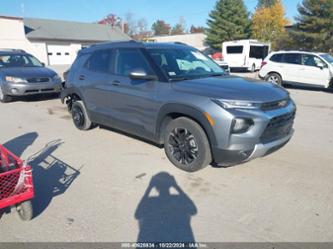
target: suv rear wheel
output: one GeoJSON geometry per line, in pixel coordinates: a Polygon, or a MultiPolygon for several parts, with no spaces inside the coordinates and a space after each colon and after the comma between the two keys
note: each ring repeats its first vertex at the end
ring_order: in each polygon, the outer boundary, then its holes
{"type": "Polygon", "coordinates": [[[169,160],[177,167],[185,171],[190,172],[194,172],[199,170],[209,165],[212,161],[210,146],[208,139],[204,131],[199,124],[192,120],[184,117],[181,117],[171,121],[167,126],[165,130],[164,137],[164,146],[165,152],[169,160]]]}
{"type": "Polygon", "coordinates": [[[75,101],[72,106],[71,112],[74,125],[80,130],[87,130],[91,129],[93,125],[91,121],[88,116],[86,109],[82,101],[75,101]]]}
{"type": "Polygon", "coordinates": [[[283,82],[282,83],[282,79],[280,75],[276,73],[271,73],[267,75],[265,79],[266,81],[282,86],[283,82]]]}
{"type": "Polygon", "coordinates": [[[0,102],[5,103],[12,101],[12,97],[4,94],[2,89],[0,86],[0,102]]]}

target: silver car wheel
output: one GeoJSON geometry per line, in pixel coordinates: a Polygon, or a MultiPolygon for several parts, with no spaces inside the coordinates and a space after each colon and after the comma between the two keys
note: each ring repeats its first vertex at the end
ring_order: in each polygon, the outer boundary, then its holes
{"type": "Polygon", "coordinates": [[[4,95],[1,87],[0,88],[0,100],[3,100],[4,99],[4,95]]]}
{"type": "Polygon", "coordinates": [[[278,84],[279,82],[278,76],[277,78],[275,75],[271,75],[270,77],[269,75],[268,81],[272,83],[278,84]]]}

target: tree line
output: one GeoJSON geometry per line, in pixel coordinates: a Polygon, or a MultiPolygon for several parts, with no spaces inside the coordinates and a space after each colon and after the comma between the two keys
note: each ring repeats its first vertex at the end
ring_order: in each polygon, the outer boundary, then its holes
{"type": "Polygon", "coordinates": [[[133,13],[128,13],[123,20],[112,13],[98,23],[108,24],[114,27],[118,27],[135,39],[144,39],[152,36],[165,35],[175,35],[189,33],[201,33],[205,32],[207,36],[206,42],[210,47],[221,50],[221,44],[225,41],[244,39],[257,39],[264,42],[271,42],[272,48],[276,50],[285,49],[304,49],[327,52],[333,52],[333,0],[304,0],[297,6],[298,14],[295,18],[295,23],[291,23],[291,21],[286,18],[285,9],[281,0],[258,0],[258,3],[253,14],[248,11],[243,0],[218,0],[209,15],[207,22],[207,28],[199,26],[192,26],[187,30],[184,17],[180,17],[178,22],[173,26],[162,20],[156,20],[149,29],[148,24],[145,18],[136,19],[133,13]]]}
{"type": "Polygon", "coordinates": [[[281,0],[259,0],[256,9],[252,16],[247,10],[243,0],[218,0],[214,8],[209,15],[207,23],[208,27],[206,31],[207,35],[207,44],[216,49],[220,49],[222,42],[230,40],[245,39],[251,38],[272,43],[272,48],[277,50],[284,49],[299,49],[329,52],[333,52],[333,0],[304,0],[297,6],[298,14],[295,18],[295,23],[293,24],[285,17],[285,10],[281,0]]]}

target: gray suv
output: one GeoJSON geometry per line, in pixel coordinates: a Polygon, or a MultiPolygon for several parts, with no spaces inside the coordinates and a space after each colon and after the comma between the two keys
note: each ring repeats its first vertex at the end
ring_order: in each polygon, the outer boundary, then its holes
{"type": "Polygon", "coordinates": [[[111,127],[153,142],[164,147],[167,156],[174,165],[183,170],[190,172],[197,171],[210,164],[225,165],[232,165],[248,161],[255,158],[264,156],[280,148],[288,142],[292,136],[296,108],[287,91],[274,84],[256,81],[228,75],[213,60],[191,47],[177,43],[143,43],[131,41],[95,45],[89,48],[81,50],[67,75],[67,78],[61,99],[66,103],[72,115],[74,124],[78,129],[87,130],[98,124],[111,127]]]}
{"type": "Polygon", "coordinates": [[[0,50],[0,102],[10,102],[14,97],[21,96],[38,94],[57,93],[61,92],[61,86],[62,80],[54,71],[45,67],[38,59],[22,50],[14,50],[16,49],[4,50],[0,50]]]}

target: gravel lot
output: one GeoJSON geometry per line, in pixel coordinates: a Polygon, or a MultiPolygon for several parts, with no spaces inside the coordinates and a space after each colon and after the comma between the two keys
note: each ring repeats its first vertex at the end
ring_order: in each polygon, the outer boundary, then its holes
{"type": "Polygon", "coordinates": [[[58,99],[33,98],[0,105],[0,111],[2,118],[0,125],[0,142],[25,159],[38,152],[31,164],[34,170],[36,194],[34,206],[37,215],[31,222],[21,222],[16,215],[4,214],[0,221],[1,230],[0,241],[124,241],[149,240],[154,232],[161,238],[193,238],[198,242],[242,241],[246,242],[265,241],[321,242],[333,240],[333,149],[333,94],[329,92],[288,88],[297,104],[298,110],[295,127],[296,132],[291,142],[281,150],[264,158],[230,168],[217,168],[209,167],[194,174],[185,173],[172,166],[165,157],[163,150],[144,142],[104,128],[99,128],[86,132],[76,130],[67,111],[58,99]],[[174,186],[183,194],[158,197],[156,189],[145,194],[151,184],[160,188],[173,186],[172,193],[177,193],[174,186]]]}

